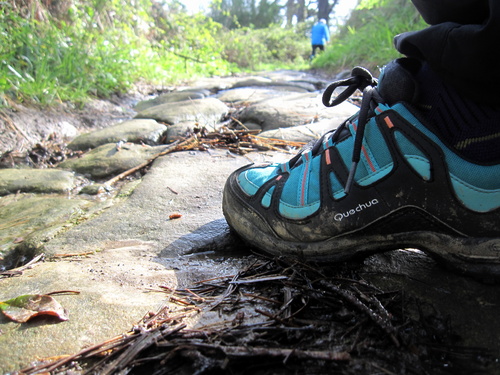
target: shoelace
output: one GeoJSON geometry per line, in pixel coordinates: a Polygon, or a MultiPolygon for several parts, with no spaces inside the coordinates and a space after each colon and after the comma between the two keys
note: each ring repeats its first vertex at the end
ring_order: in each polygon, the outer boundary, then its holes
{"type": "MultiPolygon", "coordinates": [[[[324,92],[322,98],[323,104],[328,107],[332,107],[341,103],[347,99],[358,89],[363,92],[362,102],[357,117],[358,126],[355,135],[351,166],[346,184],[344,188],[345,194],[349,194],[354,182],[354,178],[361,155],[365,128],[370,116],[377,104],[384,101],[383,99],[375,88],[378,83],[377,79],[373,77],[369,71],[361,67],[356,67],[352,70],[351,77],[331,83],[324,92]],[[335,89],[344,86],[348,86],[338,95],[332,99],[335,89]]],[[[318,153],[326,138],[330,136],[333,144],[338,141],[344,131],[352,118],[352,117],[343,123],[335,130],[326,134],[314,143],[312,147],[307,147],[299,153],[287,163],[286,170],[293,167],[301,158],[305,152],[310,152],[314,156],[318,153]]]]}

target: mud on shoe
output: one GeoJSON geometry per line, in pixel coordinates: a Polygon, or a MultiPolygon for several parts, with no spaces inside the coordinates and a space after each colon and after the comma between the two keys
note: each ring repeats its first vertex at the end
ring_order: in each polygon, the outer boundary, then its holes
{"type": "Polygon", "coordinates": [[[364,91],[360,111],[287,162],[246,166],[234,172],[228,179],[224,190],[223,209],[228,224],[245,240],[255,247],[269,254],[291,256],[320,261],[342,261],[383,251],[405,248],[419,248],[462,274],[500,279],[500,165],[483,165],[464,160],[425,126],[423,117],[414,104],[419,89],[412,71],[417,63],[400,58],[383,68],[379,82],[364,68],[355,68],[350,78],[332,83],[324,92],[323,103],[328,106],[337,105],[358,89],[364,91]],[[332,100],[334,89],[346,85],[345,91],[332,100]]]}

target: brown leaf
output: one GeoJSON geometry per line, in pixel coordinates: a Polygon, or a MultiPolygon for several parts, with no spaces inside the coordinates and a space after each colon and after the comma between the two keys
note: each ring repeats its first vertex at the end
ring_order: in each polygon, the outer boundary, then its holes
{"type": "Polygon", "coordinates": [[[63,321],[69,320],[67,311],[52,297],[48,295],[38,295],[24,295],[0,303],[0,309],[5,316],[14,321],[21,323],[23,323],[34,317],[47,315],[56,317],[63,321]]]}

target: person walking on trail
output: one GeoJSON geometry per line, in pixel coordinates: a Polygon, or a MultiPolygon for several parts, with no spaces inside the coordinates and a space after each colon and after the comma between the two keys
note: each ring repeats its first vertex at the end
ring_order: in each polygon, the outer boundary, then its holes
{"type": "Polygon", "coordinates": [[[330,35],[328,27],[325,19],[321,19],[313,25],[311,32],[311,38],[312,50],[311,59],[315,57],[316,51],[318,49],[324,52],[325,45],[330,41],[330,35]]]}
{"type": "Polygon", "coordinates": [[[377,80],[367,69],[355,67],[350,78],[331,83],[323,94],[323,102],[328,108],[339,104],[358,89],[364,93],[359,112],[287,161],[246,166],[232,173],[227,180],[223,196],[223,212],[230,227],[255,248],[268,253],[324,261],[343,261],[393,249],[414,248],[422,250],[456,271],[490,281],[500,279],[500,92],[500,71],[492,48],[500,38],[500,0],[411,0],[430,27],[417,31],[404,33],[395,37],[395,48],[406,56],[387,63],[377,80]],[[347,88],[337,96],[333,92],[340,87],[347,88]]]}

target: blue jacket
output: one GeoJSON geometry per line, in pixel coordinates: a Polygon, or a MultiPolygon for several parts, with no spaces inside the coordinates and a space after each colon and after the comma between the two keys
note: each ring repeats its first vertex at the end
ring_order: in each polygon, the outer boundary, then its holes
{"type": "Polygon", "coordinates": [[[321,22],[317,22],[313,27],[311,33],[311,44],[314,45],[323,45],[328,41],[330,40],[329,30],[326,24],[325,24],[321,22]]]}

